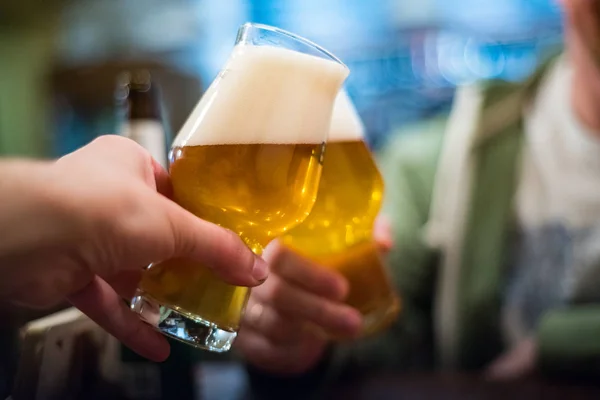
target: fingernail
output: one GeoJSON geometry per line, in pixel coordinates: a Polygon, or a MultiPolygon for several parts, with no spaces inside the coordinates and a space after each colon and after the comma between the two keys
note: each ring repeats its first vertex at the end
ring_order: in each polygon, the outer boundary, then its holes
{"type": "Polygon", "coordinates": [[[265,281],[269,274],[269,267],[267,263],[262,258],[257,256],[254,263],[253,269],[251,274],[253,278],[261,283],[265,281]]]}

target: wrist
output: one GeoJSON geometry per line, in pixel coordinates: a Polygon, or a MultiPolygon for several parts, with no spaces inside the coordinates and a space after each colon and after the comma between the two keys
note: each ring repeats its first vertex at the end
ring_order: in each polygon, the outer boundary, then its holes
{"type": "Polygon", "coordinates": [[[0,162],[0,231],[7,232],[0,242],[0,261],[24,254],[34,250],[54,248],[68,242],[76,233],[76,224],[69,212],[65,199],[68,193],[61,193],[56,182],[60,177],[55,173],[53,162],[37,161],[14,160],[0,162]]]}

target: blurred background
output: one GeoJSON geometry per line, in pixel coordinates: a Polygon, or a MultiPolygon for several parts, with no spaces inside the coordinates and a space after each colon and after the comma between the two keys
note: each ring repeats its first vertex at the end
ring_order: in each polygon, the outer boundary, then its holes
{"type": "Polygon", "coordinates": [[[352,71],[347,88],[367,126],[370,144],[380,146],[388,135],[402,125],[446,110],[451,102],[455,86],[479,79],[499,78],[518,81],[527,76],[547,53],[560,44],[559,10],[554,0],[366,0],[150,0],[22,0],[4,0],[0,7],[0,153],[7,155],[57,156],[73,150],[100,134],[118,131],[118,113],[114,97],[117,74],[123,69],[142,66],[151,69],[162,85],[163,118],[170,134],[177,130],[202,92],[214,77],[231,50],[237,27],[247,21],[276,25],[309,38],[332,51],[348,64],[352,71]]]}
{"type": "MultiPolygon", "coordinates": [[[[2,0],[0,4],[0,156],[56,157],[76,149],[104,133],[120,133],[124,115],[119,81],[123,71],[148,70],[159,87],[160,119],[168,138],[172,138],[230,53],[239,24],[249,21],[275,25],[306,37],[322,45],[342,59],[351,69],[347,89],[367,127],[369,143],[375,148],[382,146],[388,138],[405,125],[449,110],[456,86],[483,79],[522,80],[561,43],[560,11],[553,0],[128,0],[2,0]]],[[[0,307],[1,329],[0,397],[5,392],[16,369],[18,327],[46,313],[0,307]]],[[[129,370],[135,390],[152,392],[157,384],[184,387],[192,385],[189,372],[193,361],[185,362],[175,357],[176,367],[165,365],[158,371],[129,355],[137,367],[129,370]]],[[[225,399],[228,395],[219,391],[236,389],[230,376],[242,373],[217,365],[203,369],[205,397],[225,399]]],[[[130,393],[129,398],[143,398],[130,393]]]]}

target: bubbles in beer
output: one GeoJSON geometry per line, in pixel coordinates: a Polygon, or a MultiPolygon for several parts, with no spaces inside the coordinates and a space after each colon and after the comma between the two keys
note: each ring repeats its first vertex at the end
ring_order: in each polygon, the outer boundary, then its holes
{"type": "Polygon", "coordinates": [[[318,144],[324,142],[327,137],[333,101],[341,84],[348,74],[347,68],[333,61],[285,49],[268,46],[238,46],[234,48],[231,56],[219,76],[208,89],[180,131],[174,142],[174,147],[223,144],[318,144]],[[210,107],[211,113],[205,113],[210,107]]]}
{"type": "Polygon", "coordinates": [[[329,142],[356,141],[363,140],[365,135],[365,128],[357,112],[346,91],[342,89],[339,93],[336,99],[332,116],[329,137],[329,142]]]}
{"type": "MultiPolygon", "coordinates": [[[[378,246],[373,240],[373,228],[375,219],[379,212],[384,192],[384,182],[364,139],[365,128],[347,93],[342,90],[336,98],[321,179],[316,202],[304,222],[290,230],[283,238],[284,243],[321,265],[335,270],[344,276],[349,284],[349,291],[345,303],[359,310],[364,316],[363,334],[367,335],[384,328],[395,319],[399,309],[399,301],[394,291],[385,266],[380,258],[378,246]]],[[[330,332],[334,337],[336,332],[330,332]]]]}

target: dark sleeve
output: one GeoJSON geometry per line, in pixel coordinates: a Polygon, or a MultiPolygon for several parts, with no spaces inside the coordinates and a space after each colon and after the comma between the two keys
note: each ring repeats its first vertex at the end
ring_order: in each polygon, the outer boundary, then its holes
{"type": "Polygon", "coordinates": [[[596,378],[600,377],[600,305],[581,305],[558,310],[554,310],[548,313],[543,317],[537,333],[539,366],[543,373],[551,375],[563,375],[596,378]]]}

